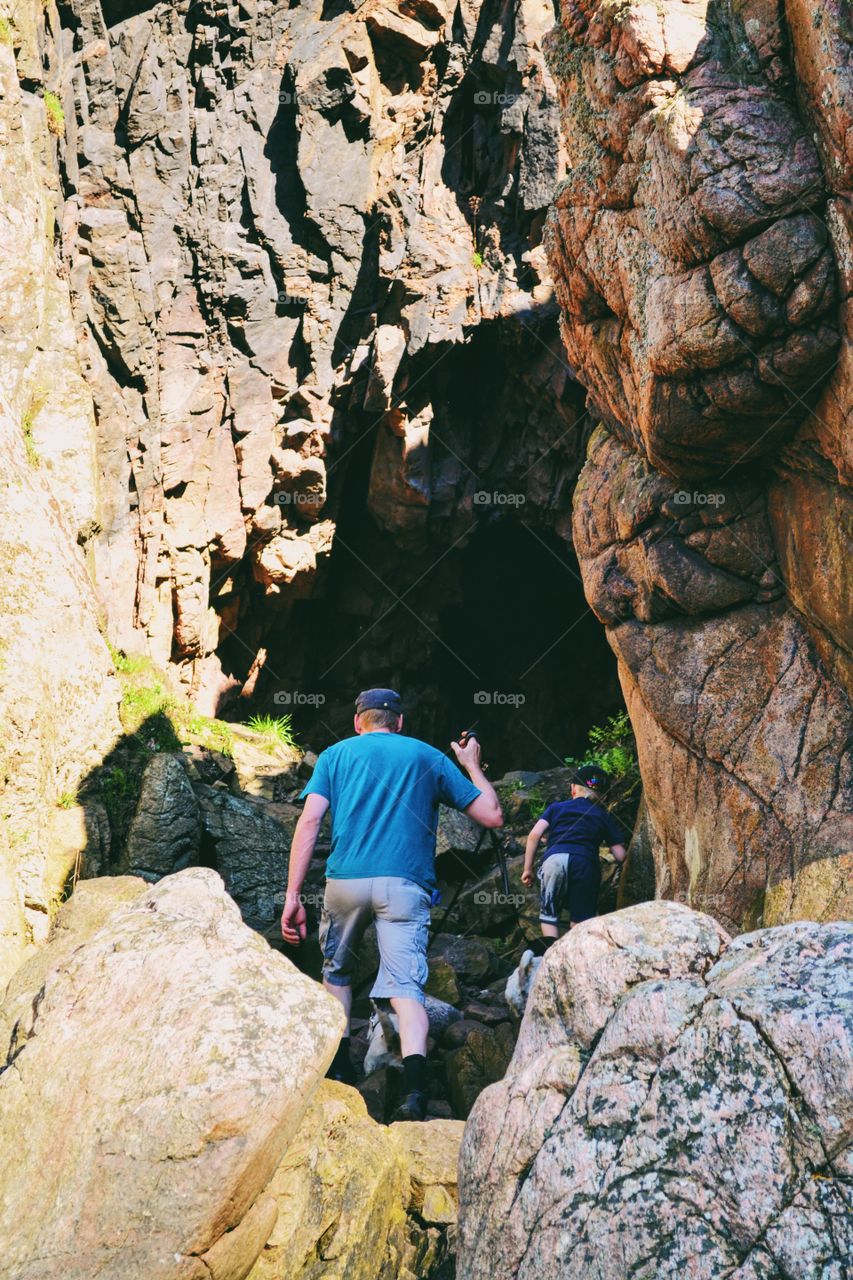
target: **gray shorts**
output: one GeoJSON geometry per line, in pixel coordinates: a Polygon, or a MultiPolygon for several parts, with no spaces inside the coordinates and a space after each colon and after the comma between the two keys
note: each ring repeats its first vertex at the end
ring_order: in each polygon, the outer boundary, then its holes
{"type": "Polygon", "coordinates": [[[541,898],[540,919],[542,923],[557,925],[561,911],[568,910],[572,923],[579,923],[596,915],[600,880],[600,865],[597,854],[593,857],[587,857],[581,854],[553,853],[546,857],[538,873],[541,886],[541,898]]]}
{"type": "Polygon", "coordinates": [[[370,994],[374,999],[405,997],[424,1003],[423,988],[428,976],[427,950],[430,921],[430,894],[425,888],[403,877],[384,876],[380,877],[327,880],[319,936],[324,958],[323,978],[333,985],[351,985],[360,942],[368,925],[375,920],[380,958],[379,973],[370,994]]]}

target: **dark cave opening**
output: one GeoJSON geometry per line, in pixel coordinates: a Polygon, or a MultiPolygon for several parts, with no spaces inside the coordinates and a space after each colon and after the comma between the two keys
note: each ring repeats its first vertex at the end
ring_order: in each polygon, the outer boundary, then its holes
{"type": "Polygon", "coordinates": [[[484,750],[500,772],[515,768],[549,768],[563,763],[565,756],[582,752],[589,728],[622,706],[615,664],[601,625],[586,604],[574,553],[552,533],[536,529],[518,516],[509,514],[481,524],[459,557],[460,602],[442,612],[441,639],[435,658],[437,685],[447,691],[447,728],[474,727],[481,733],[484,750]]]}
{"type": "Polygon", "coordinates": [[[350,408],[342,413],[336,449],[346,465],[334,464],[330,474],[330,509],[336,524],[332,552],[306,597],[293,600],[276,619],[260,598],[243,619],[264,627],[267,662],[252,699],[251,711],[291,715],[298,740],[316,751],[352,733],[353,701],[359,690],[376,684],[398,688],[407,705],[406,730],[444,749],[463,728],[477,727],[494,777],[510,769],[547,769],[583,752],[589,729],[624,707],[614,660],[602,626],[586,604],[570,534],[571,494],[590,428],[582,392],[567,370],[553,313],[483,326],[439,358],[430,349],[408,363],[400,383],[409,414],[427,403],[434,413],[428,446],[418,458],[417,479],[428,495],[424,506],[401,507],[394,470],[376,472],[375,459],[390,437],[381,417],[350,408]]]}
{"type": "Polygon", "coordinates": [[[477,728],[494,777],[512,769],[546,769],[582,752],[589,728],[623,707],[614,658],[601,625],[586,604],[573,550],[553,533],[534,527],[517,514],[490,514],[478,521],[468,540],[456,548],[416,554],[401,552],[394,538],[376,527],[354,487],[340,514],[337,537],[320,593],[296,604],[269,644],[269,663],[258,699],[271,714],[291,713],[298,739],[317,751],[352,732],[353,699],[360,689],[376,684],[398,688],[407,703],[406,730],[444,749],[462,728],[477,728]]]}

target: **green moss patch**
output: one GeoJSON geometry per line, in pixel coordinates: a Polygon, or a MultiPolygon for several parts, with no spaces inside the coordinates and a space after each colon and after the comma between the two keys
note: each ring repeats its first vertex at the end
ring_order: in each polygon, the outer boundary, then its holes
{"type": "Polygon", "coordinates": [[[55,136],[63,136],[65,123],[64,109],[57,95],[51,91],[45,91],[44,98],[48,129],[55,136]]]}

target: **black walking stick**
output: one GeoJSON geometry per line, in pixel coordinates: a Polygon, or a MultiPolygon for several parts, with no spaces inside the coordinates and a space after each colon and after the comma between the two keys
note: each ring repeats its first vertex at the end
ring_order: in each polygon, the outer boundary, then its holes
{"type": "MultiPolygon", "coordinates": [[[[489,837],[500,872],[503,891],[507,898],[510,894],[510,884],[508,870],[504,848],[502,842],[493,829],[482,828],[475,846],[471,855],[471,860],[476,860],[485,839],[489,837]]],[[[464,881],[460,881],[454,888],[452,896],[443,913],[438,926],[438,932],[442,931],[449,915],[463,888],[464,881]]],[[[473,730],[462,730],[459,738],[460,744],[464,746],[471,738],[480,741],[479,735],[473,730]]]]}

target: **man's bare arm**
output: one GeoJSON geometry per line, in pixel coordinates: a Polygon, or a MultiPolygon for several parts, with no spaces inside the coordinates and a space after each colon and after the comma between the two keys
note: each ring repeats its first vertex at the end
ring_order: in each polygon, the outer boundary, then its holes
{"type": "Polygon", "coordinates": [[[476,738],[469,738],[464,747],[458,742],[452,742],[451,746],[460,764],[468,774],[473,784],[478,787],[481,793],[464,811],[470,817],[480,825],[487,828],[497,828],[503,824],[503,814],[497,794],[482,770],[480,744],[476,738]]]}
{"type": "Polygon", "coordinates": [[[310,864],[323,818],[329,807],[329,801],[321,795],[311,793],[306,799],[304,807],[295,828],[290,851],[288,883],[282,921],[282,935],[287,943],[294,945],[305,938],[307,929],[306,912],[299,896],[310,864]]]}

